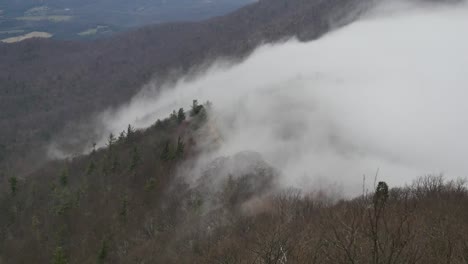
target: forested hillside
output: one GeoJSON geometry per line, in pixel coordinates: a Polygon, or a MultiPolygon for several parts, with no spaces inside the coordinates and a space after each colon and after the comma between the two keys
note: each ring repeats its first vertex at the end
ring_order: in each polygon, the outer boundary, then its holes
{"type": "Polygon", "coordinates": [[[86,43],[45,40],[30,40],[15,44],[0,44],[0,133],[0,168],[4,170],[23,168],[22,164],[28,162],[31,168],[43,155],[44,150],[40,148],[47,144],[53,136],[67,125],[86,119],[92,114],[127,101],[131,97],[147,82],[154,76],[160,81],[185,73],[194,67],[221,57],[240,60],[260,44],[278,41],[294,36],[304,41],[315,39],[333,28],[353,20],[370,1],[346,0],[269,0],[258,2],[225,16],[194,23],[173,23],[147,27],[107,39],[86,43]]]}
{"type": "Polygon", "coordinates": [[[11,176],[1,184],[0,199],[0,263],[278,263],[466,263],[468,259],[468,191],[463,182],[445,182],[440,176],[429,176],[419,179],[409,187],[389,188],[385,182],[376,182],[375,193],[364,190],[362,196],[349,200],[341,200],[324,192],[303,193],[277,184],[278,173],[254,153],[239,153],[233,156],[216,158],[196,175],[193,167],[202,152],[215,148],[220,144],[210,118],[210,104],[198,105],[195,101],[191,111],[179,110],[145,130],[136,131],[130,127],[119,135],[109,135],[107,147],[93,150],[89,155],[49,163],[36,172],[23,178],[11,176]],[[231,166],[237,169],[230,172],[226,168],[231,166]]]}
{"type": "Polygon", "coordinates": [[[253,2],[249,0],[217,0],[213,1],[193,0],[174,0],[170,1],[158,0],[136,0],[132,1],[118,0],[44,0],[40,1],[34,0],[11,0],[0,2],[0,41],[9,38],[23,35],[29,32],[37,31],[50,33],[54,39],[78,40],[86,40],[107,37],[113,34],[143,25],[156,24],[178,21],[196,21],[222,15],[253,2]]]}
{"type": "Polygon", "coordinates": [[[464,180],[455,180],[468,171],[465,161],[467,121],[463,116],[466,111],[467,55],[468,6],[464,3],[451,9],[438,4],[463,0],[407,0],[405,7],[422,6],[377,18],[376,0],[261,0],[227,15],[198,22],[182,22],[154,25],[90,42],[59,41],[48,39],[32,39],[13,44],[0,44],[0,264],[21,263],[84,264],[88,263],[239,264],[468,264],[468,183],[464,180]],[[71,145],[81,145],[74,154],[51,157],[48,149],[63,138],[71,145]],[[364,12],[367,16],[346,31],[319,38],[360,18],[364,12]],[[209,68],[218,59],[227,64],[242,62],[227,69],[209,68]],[[149,82],[155,91],[135,95],[149,82]],[[114,133],[128,122],[133,122],[124,131],[114,133]],[[365,176],[376,167],[378,172],[371,178],[365,176]],[[422,174],[446,170],[447,178],[442,174],[422,174]],[[102,142],[104,130],[113,132],[102,142]],[[279,67],[264,67],[279,62],[279,67]],[[191,103],[190,109],[180,108],[191,103]],[[300,41],[285,41],[295,37],[300,41]]]}

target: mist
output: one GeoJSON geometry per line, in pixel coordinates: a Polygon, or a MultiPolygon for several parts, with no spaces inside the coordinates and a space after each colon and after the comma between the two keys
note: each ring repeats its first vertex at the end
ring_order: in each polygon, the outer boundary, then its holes
{"type": "Polygon", "coordinates": [[[280,184],[309,190],[334,187],[350,195],[362,192],[363,175],[366,175],[367,185],[371,185],[378,170],[378,180],[384,180],[391,186],[401,186],[422,175],[443,173],[448,178],[465,177],[468,173],[468,165],[466,161],[468,126],[468,8],[466,4],[404,8],[400,5],[382,6],[356,22],[330,33],[316,41],[302,43],[294,39],[281,43],[259,47],[254,53],[241,63],[233,65],[227,61],[217,61],[199,75],[182,78],[175,83],[162,85],[150,83],[126,105],[101,114],[99,119],[106,132],[101,143],[109,131],[117,133],[130,124],[138,128],[148,127],[159,118],[165,118],[175,109],[182,107],[188,109],[193,99],[213,102],[213,109],[209,116],[222,138],[222,145],[208,157],[229,156],[244,151],[255,151],[281,173],[280,184]]]}

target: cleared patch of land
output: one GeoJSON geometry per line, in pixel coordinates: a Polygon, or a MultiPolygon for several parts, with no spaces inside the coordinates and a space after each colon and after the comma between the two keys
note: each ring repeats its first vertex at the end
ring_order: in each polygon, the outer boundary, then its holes
{"type": "Polygon", "coordinates": [[[1,40],[1,42],[8,43],[12,43],[22,41],[26,39],[33,38],[49,38],[53,35],[47,32],[31,32],[26,34],[14,37],[12,37],[1,40]]]}
{"type": "Polygon", "coordinates": [[[99,30],[104,29],[109,27],[105,26],[99,26],[101,25],[97,26],[98,27],[88,29],[79,33],[76,33],[80,36],[88,36],[97,34],[99,30]]]}
{"type": "Polygon", "coordinates": [[[63,22],[68,21],[72,19],[72,16],[58,15],[52,15],[48,16],[26,16],[18,17],[15,19],[22,21],[42,21],[59,22],[63,22]]]}

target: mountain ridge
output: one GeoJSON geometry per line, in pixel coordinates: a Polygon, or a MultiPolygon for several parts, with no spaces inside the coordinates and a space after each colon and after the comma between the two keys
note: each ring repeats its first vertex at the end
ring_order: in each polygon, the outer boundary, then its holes
{"type": "Polygon", "coordinates": [[[303,0],[268,0],[254,3],[224,16],[193,23],[171,23],[142,28],[135,31],[88,43],[35,39],[13,44],[0,44],[0,86],[6,88],[1,90],[0,103],[2,110],[0,125],[5,128],[0,134],[0,140],[11,157],[8,162],[10,167],[16,167],[13,161],[20,159],[20,163],[25,160],[26,152],[39,149],[67,125],[79,120],[85,120],[92,114],[122,103],[135,94],[141,86],[156,76],[163,79],[175,70],[180,74],[186,73],[195,66],[220,57],[232,58],[239,60],[248,55],[259,44],[276,42],[295,36],[304,41],[315,39],[333,28],[351,21],[373,1],[343,0],[324,1],[320,0],[309,1],[303,0]]]}

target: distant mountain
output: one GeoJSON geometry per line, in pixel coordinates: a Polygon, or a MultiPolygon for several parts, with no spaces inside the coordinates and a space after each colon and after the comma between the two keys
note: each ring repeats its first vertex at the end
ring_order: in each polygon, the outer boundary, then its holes
{"type": "Polygon", "coordinates": [[[262,43],[273,42],[295,36],[304,41],[315,39],[332,29],[355,19],[371,0],[264,0],[240,9],[228,15],[199,22],[173,23],[150,26],[109,38],[91,42],[56,41],[44,39],[35,39],[12,44],[0,44],[0,117],[0,160],[12,167],[25,167],[14,164],[23,164],[27,156],[34,156],[36,150],[48,141],[67,124],[87,118],[91,114],[126,101],[155,75],[161,80],[176,69],[181,74],[198,64],[220,57],[229,57],[238,60],[249,54],[253,49],[262,43]]]}
{"type": "Polygon", "coordinates": [[[50,33],[53,38],[64,39],[93,39],[131,28],[149,24],[156,24],[174,21],[194,21],[224,14],[254,1],[254,0],[140,0],[133,1],[119,0],[19,0],[10,1],[0,2],[0,40],[13,37],[22,36],[28,33],[36,31],[50,33]]]}

